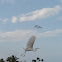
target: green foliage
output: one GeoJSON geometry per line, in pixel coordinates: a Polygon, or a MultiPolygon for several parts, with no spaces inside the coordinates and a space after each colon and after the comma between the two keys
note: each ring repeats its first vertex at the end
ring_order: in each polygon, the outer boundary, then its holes
{"type": "Polygon", "coordinates": [[[5,60],[8,62],[20,62],[16,60],[20,59],[15,56],[13,55],[9,57],[5,60]]]}
{"type": "Polygon", "coordinates": [[[0,58],[0,62],[5,62],[3,58],[1,60],[0,58]]]}
{"type": "MultiPolygon", "coordinates": [[[[23,62],[23,61],[18,61],[19,58],[15,57],[17,56],[11,55],[13,56],[9,56],[6,60],[7,61],[4,61],[3,57],[2,59],[0,59],[0,62],[23,62]]],[[[32,62],[43,62],[44,60],[45,59],[40,59],[38,56],[36,59],[32,59],[32,62]]],[[[25,62],[26,62],[26,60],[24,61],[25,62]]]]}

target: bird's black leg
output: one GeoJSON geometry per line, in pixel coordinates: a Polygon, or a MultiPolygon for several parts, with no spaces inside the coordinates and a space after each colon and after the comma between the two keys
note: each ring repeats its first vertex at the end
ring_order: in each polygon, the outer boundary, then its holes
{"type": "Polygon", "coordinates": [[[23,57],[25,56],[26,52],[25,53],[23,57]]]}
{"type": "Polygon", "coordinates": [[[25,51],[21,56],[25,55],[23,54],[27,52],[25,51]]]}

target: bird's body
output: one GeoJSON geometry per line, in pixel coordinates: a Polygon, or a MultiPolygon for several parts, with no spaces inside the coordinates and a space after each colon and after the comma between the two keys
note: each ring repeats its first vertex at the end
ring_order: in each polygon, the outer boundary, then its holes
{"type": "Polygon", "coordinates": [[[25,51],[34,51],[34,49],[32,48],[25,48],[25,51]]]}
{"type": "Polygon", "coordinates": [[[33,51],[34,49],[33,50],[33,45],[35,41],[36,37],[34,36],[32,36],[29,40],[25,49],[25,51],[33,51]]]}
{"type": "MultiPolygon", "coordinates": [[[[33,34],[33,36],[31,36],[27,44],[26,48],[24,48],[25,52],[21,55],[21,56],[25,53],[26,53],[26,51],[35,51],[40,48],[37,48],[33,49],[33,46],[36,38],[33,34]]],[[[24,56],[25,56],[25,55],[24,54],[24,56]]]]}

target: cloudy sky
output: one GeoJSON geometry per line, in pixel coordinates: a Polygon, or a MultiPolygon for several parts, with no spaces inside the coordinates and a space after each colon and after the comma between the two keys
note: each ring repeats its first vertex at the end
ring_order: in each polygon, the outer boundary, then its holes
{"type": "Polygon", "coordinates": [[[20,58],[22,58],[19,60],[28,60],[29,57],[29,62],[32,58],[36,59],[36,57],[45,58],[43,59],[47,62],[58,62],[62,61],[62,47],[61,49],[62,45],[62,0],[0,0],[0,58],[3,58],[1,57],[5,58],[13,54],[19,57],[20,58]],[[25,48],[27,43],[29,39],[32,35],[35,35],[36,36],[36,40],[34,46],[34,48],[37,47],[41,48],[38,51],[34,52],[27,52],[26,57],[21,57],[20,55],[24,52],[23,48],[25,48]],[[40,28],[38,29],[33,26],[38,25],[42,27],[44,28],[40,28]]]}

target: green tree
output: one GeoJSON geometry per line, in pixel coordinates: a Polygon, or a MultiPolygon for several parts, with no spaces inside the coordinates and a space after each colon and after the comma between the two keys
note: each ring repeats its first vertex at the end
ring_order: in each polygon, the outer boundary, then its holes
{"type": "Polygon", "coordinates": [[[8,62],[20,62],[16,60],[20,59],[15,56],[13,55],[9,57],[5,60],[8,62]]]}
{"type": "Polygon", "coordinates": [[[43,59],[41,59],[42,62],[45,60],[43,59]]]}
{"type": "Polygon", "coordinates": [[[33,58],[32,62],[36,62],[35,58],[34,60],[33,58]]]}
{"type": "Polygon", "coordinates": [[[37,62],[41,61],[40,60],[39,56],[38,58],[37,56],[37,62]]]}
{"type": "Polygon", "coordinates": [[[3,58],[1,60],[0,58],[0,62],[5,62],[3,58]]]}

